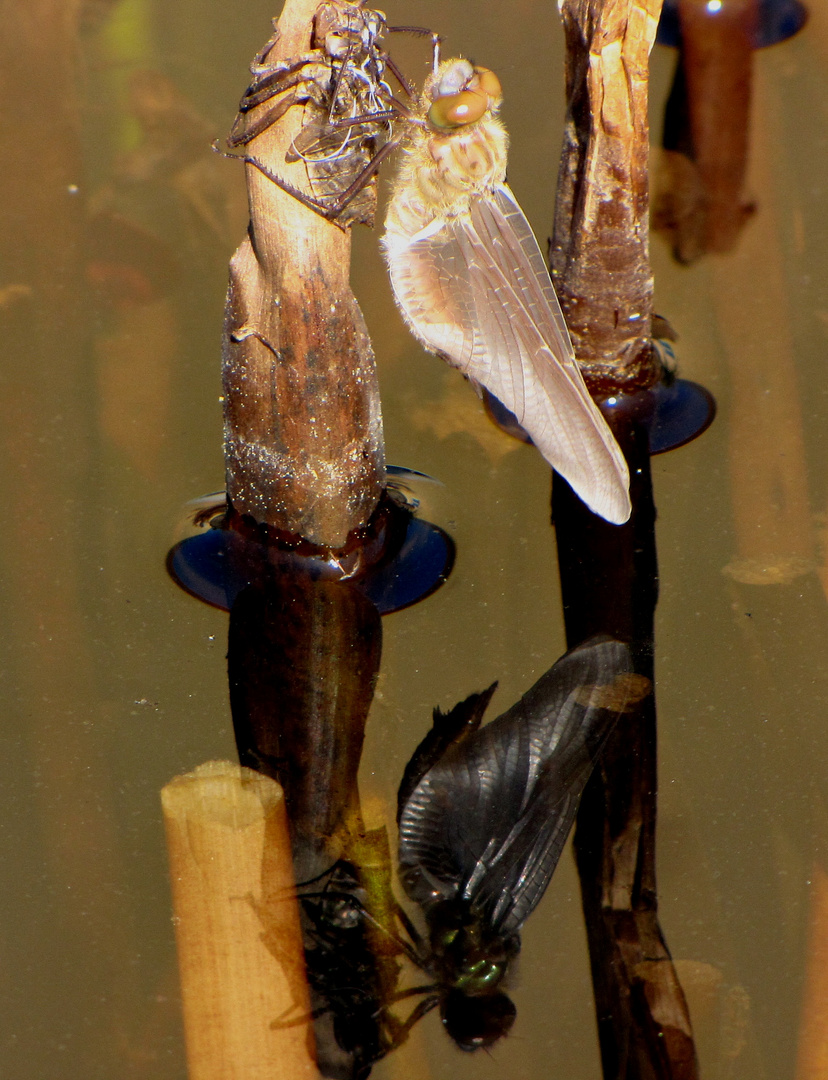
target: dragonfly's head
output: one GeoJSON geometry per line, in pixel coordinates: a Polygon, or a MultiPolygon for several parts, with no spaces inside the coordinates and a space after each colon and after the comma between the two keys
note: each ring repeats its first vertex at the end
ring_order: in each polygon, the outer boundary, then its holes
{"type": "Polygon", "coordinates": [[[473,66],[468,60],[454,59],[442,64],[426,86],[426,97],[431,103],[427,112],[427,123],[438,132],[451,131],[471,125],[482,119],[488,113],[495,112],[499,106],[502,98],[502,90],[498,77],[489,69],[473,66]]]}
{"type": "Polygon", "coordinates": [[[486,919],[465,902],[454,900],[442,902],[429,911],[430,939],[435,974],[441,987],[440,1009],[443,1022],[449,1034],[462,1049],[471,1050],[490,1045],[505,1035],[514,1023],[515,1011],[513,1003],[499,988],[511,961],[519,950],[519,938],[515,935],[505,936],[489,926],[486,919]]]}
{"type": "Polygon", "coordinates": [[[438,917],[430,912],[431,940],[435,969],[440,985],[439,1012],[447,1032],[461,1050],[479,1050],[490,1046],[507,1035],[515,1021],[516,1010],[512,999],[499,988],[508,967],[520,947],[518,935],[505,936],[491,929],[484,918],[465,905],[450,902],[443,905],[438,917]]]}
{"type": "Polygon", "coordinates": [[[320,5],[314,17],[314,44],[333,60],[349,60],[359,66],[368,54],[380,54],[374,46],[385,30],[386,20],[383,12],[363,8],[361,0],[353,5],[329,2],[320,5]]]}
{"type": "Polygon", "coordinates": [[[440,1005],[441,1019],[447,1032],[459,1048],[468,1052],[489,1047],[507,1035],[516,1017],[516,1008],[511,999],[503,991],[481,996],[473,996],[458,990],[450,990],[441,996],[440,1005]]]}

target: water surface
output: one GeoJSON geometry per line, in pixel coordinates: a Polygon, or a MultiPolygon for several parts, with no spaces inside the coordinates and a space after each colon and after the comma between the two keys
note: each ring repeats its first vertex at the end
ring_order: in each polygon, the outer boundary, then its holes
{"type": "MultiPolygon", "coordinates": [[[[0,926],[0,1071],[16,1080],[185,1077],[173,931],[158,791],[167,780],[207,759],[235,756],[225,672],[227,617],[176,590],[163,564],[183,503],[222,486],[219,349],[226,265],[247,221],[241,172],[209,153],[209,140],[229,131],[250,58],[266,39],[273,11],[257,1],[243,6],[128,1],[92,7],[80,36],[45,3],[35,33],[7,8],[4,136],[2,478],[7,527],[0,563],[3,585],[0,926]]],[[[818,935],[828,936],[825,786],[828,688],[825,531],[828,310],[828,22],[817,10],[799,38],[757,55],[749,191],[758,206],[734,253],[678,267],[660,238],[652,242],[657,308],[676,327],[681,373],[711,388],[720,406],[715,424],[697,443],[654,460],[662,591],[657,617],[657,692],[660,726],[659,868],[661,920],[690,1004],[704,1078],[812,1077],[797,1062],[805,982],[818,935]]],[[[423,510],[455,536],[459,558],[449,583],[425,603],[385,619],[382,670],[367,732],[360,787],[393,805],[399,775],[439,703],[444,708],[499,679],[493,710],[504,711],[564,650],[554,542],[548,522],[549,471],[538,455],[495,431],[462,378],[419,350],[396,314],[373,235],[362,229],[354,243],[353,285],[368,321],[379,363],[388,460],[440,478],[423,510]]],[[[578,883],[567,851],[551,886],[526,928],[514,993],[519,1018],[510,1039],[490,1055],[463,1056],[428,1015],[401,1054],[377,1066],[374,1075],[484,1076],[594,1078],[600,1070],[578,883]]],[[[425,0],[388,16],[439,28],[448,49],[498,70],[505,89],[504,117],[512,137],[509,180],[541,239],[548,236],[562,115],[562,39],[553,5],[533,2],[453,9],[425,0]]],[[[671,50],[655,48],[652,91],[655,135],[675,60],[671,50]]],[[[427,56],[410,45],[400,51],[418,79],[427,56]]]]}

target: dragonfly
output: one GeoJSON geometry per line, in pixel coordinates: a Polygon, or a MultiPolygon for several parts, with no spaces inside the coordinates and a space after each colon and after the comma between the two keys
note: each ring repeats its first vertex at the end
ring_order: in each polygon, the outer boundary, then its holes
{"type": "Polygon", "coordinates": [[[520,950],[519,932],[548,885],[573,822],[581,793],[618,718],[650,690],[649,680],[633,672],[628,646],[608,638],[595,638],[562,657],[514,706],[484,728],[480,726],[497,684],[462,701],[446,715],[436,708],[432,727],[409,761],[398,790],[399,877],[407,894],[422,910],[428,932],[423,935],[392,893],[390,856],[384,829],[376,830],[371,859],[340,860],[322,875],[298,888],[320,1063],[327,1076],[339,1058],[339,1076],[366,1077],[374,1063],[404,1043],[416,1023],[437,1008],[447,1035],[466,1052],[489,1047],[509,1032],[517,1012],[504,987],[510,965],[520,950]],[[402,958],[429,980],[410,986],[410,975],[401,983],[402,958]],[[419,999],[409,1010],[404,1003],[419,999]]]}
{"type": "MultiPolygon", "coordinates": [[[[497,115],[503,95],[495,73],[459,58],[439,63],[439,36],[433,35],[433,68],[419,101],[379,42],[386,27],[384,16],[359,4],[330,0],[316,11],[313,52],[271,66],[265,61],[277,35],[262,49],[252,68],[254,74],[229,141],[234,146],[247,144],[301,98],[313,104],[311,115],[292,146],[293,159],[303,158],[318,195],[306,195],[249,152],[243,159],[311,209],[345,228],[355,220],[371,221],[375,179],[382,162],[402,143],[405,154],[392,188],[382,244],[396,301],[410,329],[427,349],[443,357],[508,408],[542,454],[593,511],[612,523],[624,523],[631,513],[628,466],[608,425],[586,388],[546,264],[527,219],[505,181],[508,137],[497,115]],[[395,99],[384,76],[391,69],[408,100],[395,99]]],[[[389,29],[429,33],[416,26],[389,29]]]]}
{"type": "Polygon", "coordinates": [[[438,36],[425,28],[409,26],[388,26],[384,13],[366,7],[362,1],[326,0],[316,10],[313,21],[312,50],[290,59],[269,62],[269,55],[279,39],[278,27],[251,64],[252,80],[240,102],[239,111],[227,141],[231,150],[247,146],[294,106],[304,105],[304,123],[286,156],[286,162],[304,161],[307,171],[310,195],[287,181],[254,154],[245,151],[243,159],[305,205],[344,228],[356,222],[373,225],[376,202],[376,174],[383,160],[396,148],[392,123],[402,116],[409,116],[417,94],[382,45],[385,33],[430,35],[437,49],[438,36]],[[385,74],[392,73],[406,100],[401,102],[393,93],[385,74]]]}
{"type": "Polygon", "coordinates": [[[422,908],[429,930],[428,949],[419,949],[419,964],[435,979],[430,997],[416,1009],[419,1015],[438,1006],[445,1029],[462,1050],[486,1048],[508,1033],[515,1019],[515,1006],[503,989],[510,965],[520,950],[520,930],[544,895],[572,826],[584,788],[618,719],[651,691],[650,680],[633,672],[629,646],[613,639],[597,636],[559,659],[518,702],[490,724],[479,727],[495,687],[469,697],[446,716],[436,709],[432,728],[415,753],[403,777],[398,796],[399,876],[408,897],[422,908]]]}
{"type": "Polygon", "coordinates": [[[624,523],[631,514],[628,465],[608,425],[590,395],[577,364],[568,330],[544,259],[528,221],[505,181],[508,136],[497,116],[503,93],[496,74],[460,58],[438,64],[425,85],[415,120],[408,123],[402,162],[393,184],[382,244],[396,301],[413,335],[431,352],[436,353],[488,391],[511,411],[548,463],[563,476],[592,511],[614,524],[624,523]]]}

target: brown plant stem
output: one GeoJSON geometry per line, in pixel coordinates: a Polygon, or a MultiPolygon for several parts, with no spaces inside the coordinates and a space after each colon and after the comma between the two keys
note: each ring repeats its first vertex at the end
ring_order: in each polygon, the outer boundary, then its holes
{"type": "Polygon", "coordinates": [[[349,829],[361,815],[357,779],[367,717],[380,664],[382,633],[379,612],[356,588],[344,582],[311,581],[295,575],[283,581],[243,590],[231,608],[228,653],[231,709],[241,763],[273,777],[285,790],[297,880],[314,878],[342,856],[349,829]]]}
{"type": "Polygon", "coordinates": [[[676,260],[689,264],[705,253],[725,253],[734,249],[745,224],[753,215],[754,207],[744,196],[749,145],[754,41],[758,16],[758,0],[730,0],[712,15],[705,0],[680,0],[678,10],[682,36],[674,84],[666,103],[660,190],[654,199],[654,227],[670,236],[676,260]]]}
{"type": "MultiPolygon", "coordinates": [[[[648,56],[655,34],[661,0],[564,0],[562,11],[567,38],[567,115],[552,251],[553,272],[581,366],[591,390],[598,398],[648,387],[659,377],[651,340],[652,288],[648,242],[648,56]]],[[[585,791],[578,817],[575,841],[589,945],[604,1076],[608,1080],[695,1080],[697,1065],[687,1005],[658,922],[655,866],[656,778],[656,701],[651,693],[616,729],[585,791]]],[[[658,585],[648,432],[632,409],[613,411],[611,424],[629,465],[633,513],[626,525],[614,526],[592,514],[558,475],[553,478],[553,506],[568,647],[573,648],[595,634],[606,634],[631,644],[636,672],[653,681],[653,624],[658,585]]]]}
{"type": "MultiPolygon", "coordinates": [[[[350,233],[310,210],[249,164],[247,174],[250,220],[249,233],[232,258],[224,329],[223,370],[227,491],[234,510],[323,547],[342,548],[350,531],[366,524],[378,502],[384,483],[384,462],[379,397],[373,353],[359,307],[349,287],[350,233]]],[[[294,106],[247,145],[248,152],[296,188],[307,192],[308,184],[303,162],[286,163],[285,155],[302,124],[303,108],[294,106]]],[[[312,18],[319,0],[288,0],[278,22],[279,36],[264,61],[269,64],[310,50],[312,18]]]]}
{"type": "Polygon", "coordinates": [[[648,222],[649,200],[648,156],[648,57],[655,35],[662,0],[564,0],[561,8],[567,43],[566,97],[567,113],[557,196],[551,258],[553,277],[587,385],[599,396],[651,386],[659,375],[653,356],[650,331],[653,283],[649,260],[648,222]]]}

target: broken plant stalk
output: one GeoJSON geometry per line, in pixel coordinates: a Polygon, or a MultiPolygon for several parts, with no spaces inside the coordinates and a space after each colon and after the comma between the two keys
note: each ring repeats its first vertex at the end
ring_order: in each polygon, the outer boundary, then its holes
{"type": "Polygon", "coordinates": [[[657,381],[661,372],[653,354],[651,328],[653,280],[649,260],[648,223],[648,59],[658,22],[661,0],[562,0],[561,8],[567,43],[566,91],[567,114],[557,196],[551,257],[553,277],[583,375],[596,396],[646,388],[657,381]]]}
{"type": "MultiPolygon", "coordinates": [[[[232,510],[259,523],[325,548],[342,548],[351,532],[367,524],[380,499],[384,483],[384,458],[378,388],[374,358],[362,315],[349,286],[350,233],[306,206],[249,163],[246,168],[250,215],[249,233],[231,260],[223,345],[223,378],[227,491],[232,510]]],[[[246,151],[301,192],[309,191],[304,161],[285,161],[307,110],[320,107],[310,102],[292,106],[251,140],[246,151]]],[[[311,45],[312,19],[320,0],[287,0],[269,49],[256,59],[269,66],[309,52],[311,45]]],[[[257,108],[273,108],[272,98],[257,108]]],[[[289,87],[280,94],[286,99],[294,90],[289,87]]]]}

